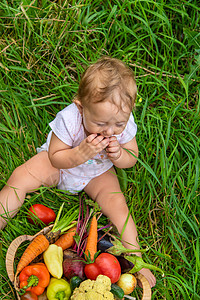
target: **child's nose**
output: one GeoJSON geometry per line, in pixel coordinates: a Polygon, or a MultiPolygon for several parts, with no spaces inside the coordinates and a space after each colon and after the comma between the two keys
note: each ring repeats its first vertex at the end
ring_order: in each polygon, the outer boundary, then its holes
{"type": "Polygon", "coordinates": [[[108,137],[113,135],[114,133],[114,128],[113,127],[109,127],[105,129],[104,128],[103,135],[107,137],[108,137]]]}

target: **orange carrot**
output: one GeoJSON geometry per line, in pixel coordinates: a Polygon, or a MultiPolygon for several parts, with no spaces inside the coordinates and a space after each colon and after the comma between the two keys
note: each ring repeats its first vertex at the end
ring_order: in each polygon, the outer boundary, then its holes
{"type": "Polygon", "coordinates": [[[75,226],[71,228],[66,232],[67,233],[61,235],[55,243],[56,245],[61,247],[63,250],[64,252],[64,250],[69,248],[73,245],[74,241],[74,239],[73,238],[76,232],[76,226],[75,226]]]}
{"type": "Polygon", "coordinates": [[[95,215],[94,215],[91,222],[88,236],[86,245],[85,252],[86,257],[89,256],[90,256],[91,260],[93,260],[95,255],[97,251],[97,220],[95,215]]]}
{"type": "Polygon", "coordinates": [[[16,276],[30,263],[40,254],[44,252],[48,247],[49,246],[49,242],[46,237],[42,234],[36,236],[33,240],[28,246],[24,252],[19,262],[17,267],[16,276]]]}

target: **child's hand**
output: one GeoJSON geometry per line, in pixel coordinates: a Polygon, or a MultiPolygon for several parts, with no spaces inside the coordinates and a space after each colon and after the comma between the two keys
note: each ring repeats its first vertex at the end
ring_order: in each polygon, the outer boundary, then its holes
{"type": "Polygon", "coordinates": [[[106,148],[107,156],[112,160],[116,160],[120,157],[121,153],[121,149],[122,150],[120,145],[116,137],[114,136],[113,136],[109,138],[109,142],[110,140],[108,147],[106,148]]]}
{"type": "Polygon", "coordinates": [[[89,160],[90,159],[99,153],[108,146],[109,142],[109,138],[104,138],[103,136],[95,134],[91,134],[84,140],[80,143],[79,148],[80,154],[84,160],[85,161],[89,160]]]}

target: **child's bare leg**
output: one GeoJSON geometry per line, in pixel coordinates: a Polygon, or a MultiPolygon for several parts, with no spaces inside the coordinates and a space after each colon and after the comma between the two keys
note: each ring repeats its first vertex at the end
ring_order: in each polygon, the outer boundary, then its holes
{"type": "MultiPolygon", "coordinates": [[[[33,191],[37,189],[42,185],[47,186],[54,186],[58,183],[59,179],[59,170],[58,170],[52,166],[49,160],[47,151],[44,151],[34,156],[24,164],[16,168],[8,180],[7,184],[3,188],[0,192],[0,215],[6,216],[5,211],[8,212],[10,217],[15,216],[24,201],[26,194],[33,191]]],[[[0,217],[0,230],[6,225],[6,221],[0,217]]]]}
{"type": "MultiPolygon", "coordinates": [[[[114,172],[114,168],[110,168],[112,169],[103,174],[91,180],[85,188],[85,192],[94,200],[99,204],[102,209],[102,211],[118,229],[119,233],[121,233],[127,218],[129,211],[124,197],[121,191],[117,177],[114,172]]],[[[126,248],[133,249],[140,249],[138,242],[137,243],[138,237],[137,230],[134,222],[131,216],[130,216],[128,221],[124,232],[122,237],[124,241],[123,243],[126,248]]],[[[146,269],[142,269],[140,272],[147,278],[152,288],[155,285],[156,281],[155,277],[150,270],[146,269]]],[[[141,256],[141,253],[135,253],[136,255],[141,256]]]]}

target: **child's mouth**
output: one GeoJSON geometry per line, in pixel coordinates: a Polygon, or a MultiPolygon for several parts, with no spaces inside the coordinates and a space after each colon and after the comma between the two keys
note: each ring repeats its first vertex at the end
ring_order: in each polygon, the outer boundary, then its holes
{"type": "Polygon", "coordinates": [[[103,136],[104,138],[104,139],[112,137],[110,136],[104,136],[103,134],[99,133],[97,133],[97,136],[103,136]]]}

